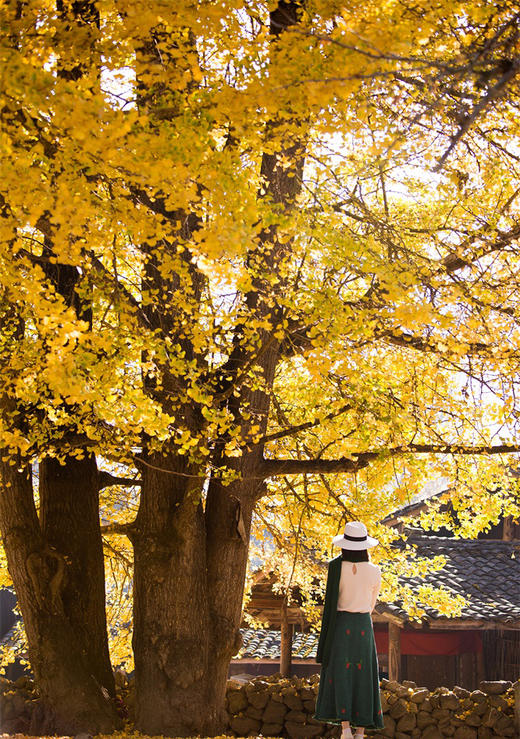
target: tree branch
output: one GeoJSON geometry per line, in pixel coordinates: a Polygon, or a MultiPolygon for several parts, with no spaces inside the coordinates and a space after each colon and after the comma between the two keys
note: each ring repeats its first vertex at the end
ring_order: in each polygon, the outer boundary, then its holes
{"type": "Polygon", "coordinates": [[[293,474],[315,474],[348,473],[355,472],[368,466],[370,462],[379,457],[385,457],[411,453],[422,454],[484,455],[489,454],[504,454],[520,452],[520,444],[510,444],[465,446],[460,444],[412,444],[364,452],[354,453],[350,456],[336,459],[264,459],[260,469],[263,477],[270,477],[293,474]]]}
{"type": "Polygon", "coordinates": [[[406,453],[432,453],[436,454],[440,453],[470,455],[501,454],[520,452],[520,444],[483,445],[467,446],[463,444],[452,443],[440,444],[421,444],[412,443],[379,451],[382,455],[385,453],[391,455],[406,453]]]}
{"type": "Polygon", "coordinates": [[[261,474],[265,477],[269,477],[294,474],[326,474],[342,472],[355,472],[367,466],[371,460],[378,456],[379,452],[368,452],[350,457],[342,457],[338,459],[265,459],[261,465],[261,474]]]}
{"type": "MultiPolygon", "coordinates": [[[[483,257],[494,253],[509,245],[513,241],[520,237],[520,226],[518,225],[506,232],[497,231],[497,237],[489,247],[481,249],[465,258],[460,255],[461,250],[469,246],[479,239],[483,239],[486,233],[492,230],[491,224],[485,224],[481,231],[473,234],[457,247],[457,253],[453,252],[449,254],[440,261],[439,273],[447,272],[451,273],[469,266],[483,257]]],[[[512,201],[518,194],[517,189],[508,203],[512,201]]]]}
{"type": "Polygon", "coordinates": [[[117,534],[126,536],[131,540],[135,533],[135,521],[124,524],[114,523],[99,526],[102,534],[103,535],[117,534]]]}
{"type": "Polygon", "coordinates": [[[106,471],[100,471],[98,475],[98,489],[100,490],[107,487],[117,485],[129,487],[140,486],[142,485],[142,480],[135,478],[117,477],[106,471]]]}
{"type": "Polygon", "coordinates": [[[114,288],[118,295],[121,295],[135,312],[136,317],[140,325],[146,328],[150,328],[148,320],[144,313],[141,305],[139,302],[130,292],[102,263],[98,258],[93,255],[90,256],[91,263],[95,270],[101,275],[106,278],[108,282],[113,284],[114,288]]]}
{"type": "Polygon", "coordinates": [[[322,419],[317,419],[287,428],[281,430],[264,436],[257,442],[260,446],[268,442],[296,434],[300,432],[320,425],[323,421],[332,419],[346,412],[352,408],[351,404],[346,404],[336,411],[329,413],[322,419]]]}
{"type": "Polygon", "coordinates": [[[461,124],[457,133],[453,136],[450,144],[439,160],[437,165],[433,168],[433,172],[439,172],[449,156],[458,143],[489,104],[495,100],[499,99],[505,90],[508,84],[516,77],[520,70],[520,60],[518,57],[511,61],[510,66],[506,73],[491,87],[469,114],[465,116],[461,124]]]}
{"type": "MultiPolygon", "coordinates": [[[[413,348],[418,351],[436,353],[443,353],[443,350],[439,346],[442,340],[437,341],[430,339],[424,339],[408,333],[397,334],[390,330],[385,330],[380,332],[375,333],[374,338],[386,340],[387,342],[397,346],[413,348]]],[[[466,356],[484,354],[493,348],[481,342],[474,342],[467,344],[463,343],[467,347],[466,356]]],[[[505,350],[504,352],[508,357],[517,353],[505,350]]]]}

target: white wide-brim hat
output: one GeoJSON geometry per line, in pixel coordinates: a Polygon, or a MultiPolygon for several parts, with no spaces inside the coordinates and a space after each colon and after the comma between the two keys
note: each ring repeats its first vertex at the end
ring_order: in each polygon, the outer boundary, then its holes
{"type": "Polygon", "coordinates": [[[333,538],[333,545],[341,547],[343,549],[353,550],[357,551],[367,549],[375,546],[379,543],[377,539],[368,536],[366,527],[362,522],[354,521],[346,524],[344,533],[333,538]]]}

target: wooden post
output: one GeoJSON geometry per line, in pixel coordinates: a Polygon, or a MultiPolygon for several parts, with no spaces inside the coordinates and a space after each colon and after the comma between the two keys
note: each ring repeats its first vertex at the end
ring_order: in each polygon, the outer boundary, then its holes
{"type": "Polygon", "coordinates": [[[464,688],[472,690],[477,687],[474,683],[476,671],[476,656],[472,653],[462,653],[457,656],[457,669],[456,680],[458,685],[464,688]]]}
{"type": "Polygon", "coordinates": [[[484,659],[483,649],[477,652],[477,677],[478,685],[482,681],[486,679],[484,659]]]}
{"type": "Polygon", "coordinates": [[[512,541],[514,538],[514,529],[515,529],[512,516],[508,516],[503,519],[503,534],[502,539],[506,541],[512,541]]]}
{"type": "Polygon", "coordinates": [[[399,681],[401,678],[401,647],[400,640],[401,630],[399,626],[389,620],[388,625],[388,659],[389,679],[399,681]]]}
{"type": "Polygon", "coordinates": [[[292,648],[293,624],[289,623],[287,613],[287,602],[284,600],[281,611],[281,642],[280,665],[280,672],[283,677],[290,677],[292,670],[292,648]]]}

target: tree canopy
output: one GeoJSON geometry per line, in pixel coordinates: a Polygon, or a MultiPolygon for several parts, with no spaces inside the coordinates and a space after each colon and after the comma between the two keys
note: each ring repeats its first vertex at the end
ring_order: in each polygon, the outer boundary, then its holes
{"type": "MultiPolygon", "coordinates": [[[[346,518],[362,519],[385,544],[380,555],[388,560],[385,594],[412,602],[417,595],[398,591],[397,574],[409,565],[401,559],[392,565],[391,534],[379,522],[433,477],[449,477],[460,533],[471,536],[500,515],[519,515],[515,478],[507,475],[518,451],[519,329],[519,6],[512,2],[372,0],[290,2],[123,0],[35,0],[1,5],[0,342],[2,485],[16,490],[28,467],[97,462],[103,536],[113,572],[123,568],[130,579],[133,546],[139,563],[164,546],[185,566],[201,544],[221,586],[238,550],[245,564],[251,527],[258,542],[267,532],[279,545],[272,558],[283,584],[311,582],[335,532],[346,518]]],[[[224,624],[229,654],[239,609],[217,615],[210,608],[212,623],[224,624]]],[[[5,513],[2,531],[9,561],[9,527],[5,513]]],[[[50,578],[58,577],[42,543],[50,578]]],[[[26,499],[39,506],[36,486],[26,499]]]]}

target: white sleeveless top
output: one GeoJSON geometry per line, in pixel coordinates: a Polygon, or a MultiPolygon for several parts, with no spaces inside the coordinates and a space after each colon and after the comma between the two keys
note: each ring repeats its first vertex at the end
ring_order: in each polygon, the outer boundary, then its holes
{"type": "Polygon", "coordinates": [[[369,562],[359,562],[355,563],[343,561],[341,565],[337,610],[361,613],[371,613],[374,608],[381,586],[381,572],[379,567],[369,562]]]}

